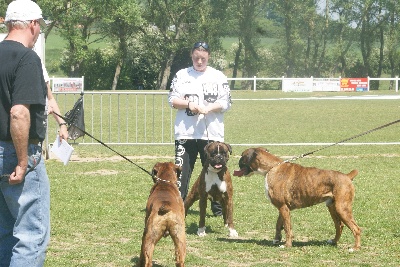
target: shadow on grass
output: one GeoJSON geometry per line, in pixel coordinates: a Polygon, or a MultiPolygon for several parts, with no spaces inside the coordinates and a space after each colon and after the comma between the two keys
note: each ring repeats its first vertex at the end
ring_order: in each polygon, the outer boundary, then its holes
{"type": "MultiPolygon", "coordinates": [[[[197,235],[198,228],[198,224],[196,223],[191,223],[191,224],[186,226],[186,234],[193,235],[197,235]]],[[[219,231],[218,232],[213,230],[211,227],[207,226],[206,227],[206,233],[210,234],[211,233],[218,233],[219,231]]],[[[212,216],[207,216],[210,217],[212,216]]]]}
{"type": "MultiPolygon", "coordinates": [[[[132,258],[131,258],[130,262],[132,263],[132,267],[136,267],[138,262],[139,262],[139,257],[134,257],[132,258]]],[[[160,265],[158,264],[153,261],[152,264],[153,267],[167,267],[163,265],[160,265]]]]}
{"type": "Polygon", "coordinates": [[[189,209],[187,213],[187,217],[188,215],[192,215],[199,216],[200,212],[199,214],[199,211],[189,209]]]}
{"type": "MultiPolygon", "coordinates": [[[[192,234],[197,235],[198,225],[197,223],[191,223],[191,224],[186,226],[186,233],[188,234],[192,234]]],[[[199,220],[200,213],[199,211],[193,210],[188,210],[188,212],[187,216],[192,215],[198,218],[199,220]]],[[[217,217],[220,218],[222,224],[223,224],[223,220],[222,216],[218,216],[207,214],[205,219],[207,223],[207,221],[208,219],[217,217]]],[[[216,233],[209,225],[208,227],[206,222],[206,224],[206,233],[216,233]]]]}
{"type": "MultiPolygon", "coordinates": [[[[285,242],[281,242],[278,244],[273,244],[273,240],[265,240],[247,239],[243,239],[223,238],[217,238],[218,242],[219,241],[230,243],[249,244],[255,244],[260,246],[269,247],[278,247],[285,244],[283,243],[285,242]]],[[[331,245],[326,242],[328,241],[309,240],[311,241],[293,241],[292,243],[292,247],[314,247],[312,246],[318,247],[322,247],[326,246],[335,247],[334,245],[331,245]]]]}

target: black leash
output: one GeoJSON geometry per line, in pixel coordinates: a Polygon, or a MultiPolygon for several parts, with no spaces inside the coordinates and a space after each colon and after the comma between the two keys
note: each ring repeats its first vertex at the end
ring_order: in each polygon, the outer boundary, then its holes
{"type": "Polygon", "coordinates": [[[209,137],[208,126],[206,116],[207,115],[203,114],[204,116],[204,120],[206,129],[207,139],[207,145],[210,141],[209,137]]]}
{"type": "MultiPolygon", "coordinates": [[[[134,162],[132,161],[128,158],[115,150],[100,140],[96,138],[84,130],[75,125],[72,125],[82,132],[92,138],[96,141],[112,151],[126,160],[139,168],[148,174],[152,177],[153,177],[153,174],[148,171],[134,162]]],[[[71,124],[69,119],[55,112],[52,113],[54,114],[61,118],[69,124],[71,124]]]]}
{"type": "Polygon", "coordinates": [[[315,153],[324,149],[346,142],[359,137],[370,133],[387,127],[400,122],[400,119],[397,120],[389,123],[388,123],[370,130],[364,132],[354,136],[347,138],[335,143],[315,150],[301,155],[297,157],[295,157],[289,160],[284,161],[286,162],[293,161],[315,153]]]}

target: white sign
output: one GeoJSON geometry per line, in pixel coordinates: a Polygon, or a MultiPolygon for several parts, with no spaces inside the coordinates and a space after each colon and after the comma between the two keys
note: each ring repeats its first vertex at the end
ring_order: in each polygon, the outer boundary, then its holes
{"type": "Polygon", "coordinates": [[[83,92],[83,77],[81,78],[51,78],[52,90],[52,92],[83,92]]]}
{"type": "Polygon", "coordinates": [[[282,82],[282,91],[285,92],[312,92],[313,88],[313,79],[311,78],[284,78],[282,82]]]}
{"type": "Polygon", "coordinates": [[[313,81],[313,91],[329,91],[333,92],[340,91],[340,78],[314,78],[313,81]]]}

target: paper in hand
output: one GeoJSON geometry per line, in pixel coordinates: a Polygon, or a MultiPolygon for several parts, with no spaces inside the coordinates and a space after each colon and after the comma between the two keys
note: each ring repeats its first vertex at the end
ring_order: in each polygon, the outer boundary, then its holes
{"type": "Polygon", "coordinates": [[[69,161],[71,156],[74,149],[73,147],[68,144],[65,140],[60,138],[61,137],[57,136],[56,139],[53,144],[51,150],[64,164],[66,166],[69,161]]]}

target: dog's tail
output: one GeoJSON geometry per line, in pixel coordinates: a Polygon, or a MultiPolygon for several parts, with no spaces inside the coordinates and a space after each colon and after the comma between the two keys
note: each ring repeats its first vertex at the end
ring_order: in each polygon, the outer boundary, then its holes
{"type": "Polygon", "coordinates": [[[353,180],[355,176],[359,175],[358,174],[358,170],[356,169],[353,170],[349,173],[346,175],[351,179],[349,180],[353,180]]]}
{"type": "Polygon", "coordinates": [[[163,201],[161,206],[158,211],[159,216],[160,215],[164,215],[171,211],[171,206],[169,201],[163,201]]]}

